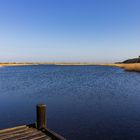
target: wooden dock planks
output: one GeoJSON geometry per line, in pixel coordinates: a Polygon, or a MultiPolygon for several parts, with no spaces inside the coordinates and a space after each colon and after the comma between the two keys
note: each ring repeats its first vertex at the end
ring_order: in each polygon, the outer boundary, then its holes
{"type": "Polygon", "coordinates": [[[48,136],[43,132],[42,131],[35,128],[29,126],[23,125],[24,126],[20,126],[12,128],[1,130],[0,131],[0,140],[53,140],[52,138],[48,136]]]}
{"type": "Polygon", "coordinates": [[[24,125],[15,127],[2,130],[0,130],[0,140],[66,140],[66,139],[59,135],[54,132],[46,127],[46,105],[42,104],[38,104],[36,109],[37,109],[36,115],[37,113],[37,119],[36,123],[29,125],[24,125]]]}

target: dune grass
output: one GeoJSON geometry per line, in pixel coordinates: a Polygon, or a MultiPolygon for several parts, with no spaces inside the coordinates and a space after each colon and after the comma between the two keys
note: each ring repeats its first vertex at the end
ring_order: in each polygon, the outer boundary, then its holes
{"type": "Polygon", "coordinates": [[[124,64],[120,66],[123,68],[125,69],[123,70],[130,71],[135,71],[140,72],[140,63],[135,63],[131,64],[124,64]]]}
{"type": "Polygon", "coordinates": [[[140,63],[130,63],[128,64],[107,64],[107,66],[114,66],[122,68],[127,71],[133,71],[140,72],[140,63]]]}

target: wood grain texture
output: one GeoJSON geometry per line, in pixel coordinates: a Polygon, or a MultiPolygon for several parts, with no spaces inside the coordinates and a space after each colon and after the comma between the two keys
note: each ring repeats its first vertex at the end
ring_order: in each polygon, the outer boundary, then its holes
{"type": "Polygon", "coordinates": [[[46,135],[46,133],[42,132],[42,131],[35,128],[29,126],[23,125],[24,126],[13,127],[15,128],[10,128],[2,130],[0,130],[0,140],[53,140],[52,138],[46,135]]]}

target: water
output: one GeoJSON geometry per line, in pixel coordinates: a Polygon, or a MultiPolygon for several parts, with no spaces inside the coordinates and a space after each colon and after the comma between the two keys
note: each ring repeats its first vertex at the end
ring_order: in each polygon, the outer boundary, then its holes
{"type": "Polygon", "coordinates": [[[47,104],[47,119],[48,121],[47,126],[56,132],[64,136],[69,140],[86,140],[90,139],[99,140],[139,140],[140,138],[140,73],[130,72],[126,72],[121,69],[113,67],[95,66],[53,66],[31,66],[9,67],[0,68],[0,129],[23,124],[27,124],[35,122],[35,107],[37,103],[43,103],[47,104]]]}

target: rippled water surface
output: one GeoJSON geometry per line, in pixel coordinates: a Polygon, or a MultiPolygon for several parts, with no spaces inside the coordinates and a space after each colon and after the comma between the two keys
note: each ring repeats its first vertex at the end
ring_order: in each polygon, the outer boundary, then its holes
{"type": "Polygon", "coordinates": [[[48,121],[47,126],[65,137],[69,140],[132,140],[140,140],[140,73],[126,72],[121,69],[113,67],[95,66],[23,66],[19,67],[8,67],[0,68],[0,128],[12,127],[12,126],[31,123],[35,122],[35,107],[37,103],[43,103],[47,104],[47,119],[48,121]]]}

